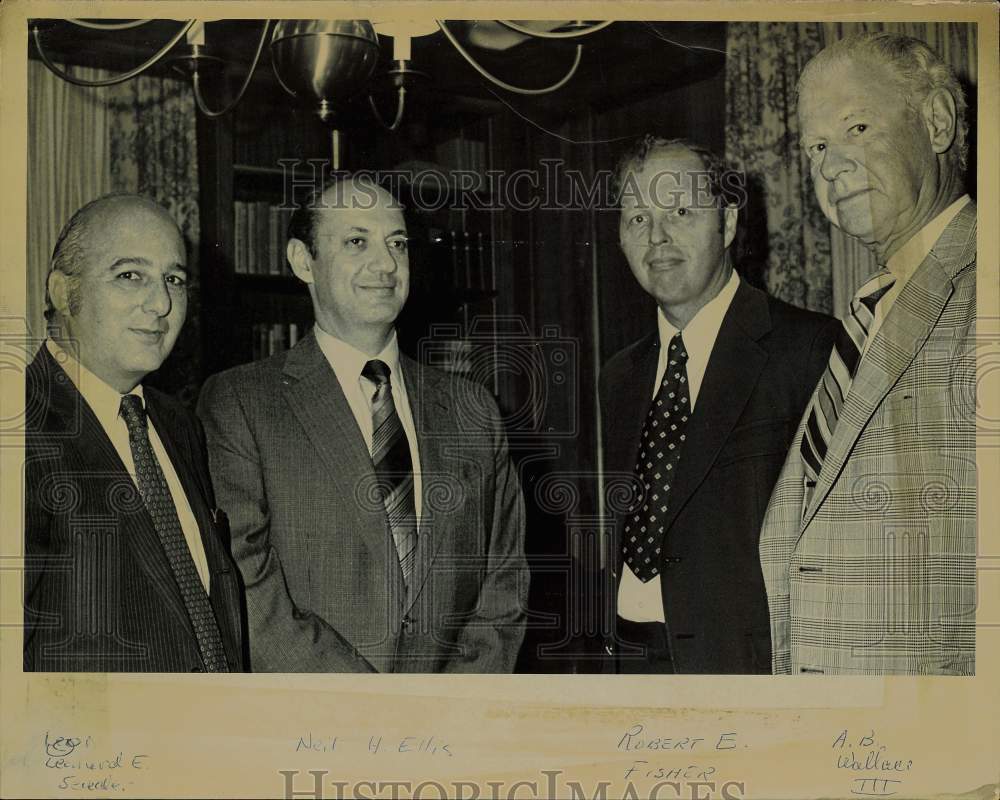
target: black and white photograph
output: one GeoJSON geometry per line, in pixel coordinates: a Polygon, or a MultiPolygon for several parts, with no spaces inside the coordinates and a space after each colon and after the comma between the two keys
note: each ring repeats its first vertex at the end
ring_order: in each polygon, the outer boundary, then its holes
{"type": "Polygon", "coordinates": [[[3,107],[3,388],[2,795],[11,797],[912,798],[996,799],[1000,549],[996,534],[1000,318],[997,240],[998,16],[991,3],[752,4],[511,4],[157,3],[12,3],[0,9],[3,107]]]}

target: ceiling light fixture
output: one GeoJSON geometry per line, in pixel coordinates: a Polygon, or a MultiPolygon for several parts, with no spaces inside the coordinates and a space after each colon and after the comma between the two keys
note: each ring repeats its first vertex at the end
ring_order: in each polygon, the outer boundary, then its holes
{"type": "MultiPolygon", "coordinates": [[[[250,68],[234,98],[220,109],[210,109],[201,94],[206,74],[220,75],[226,63],[205,46],[204,21],[187,20],[152,57],[130,71],[98,80],[85,80],[69,74],[54,63],[43,48],[41,32],[54,24],[54,20],[36,20],[31,23],[31,35],[41,61],[57,76],[73,85],[98,87],[118,84],[143,74],[171,53],[168,63],[191,80],[197,106],[203,115],[213,118],[229,113],[242,99],[257,68],[269,36],[273,71],[283,88],[301,102],[311,107],[319,119],[333,127],[338,109],[367,88],[369,104],[376,119],[389,130],[397,130],[404,117],[407,94],[415,82],[429,77],[412,65],[411,40],[440,31],[467,63],[492,84],[509,92],[525,95],[540,95],[554,92],[566,85],[576,73],[582,58],[582,44],[577,44],[572,64],[560,80],[542,88],[526,88],[507,83],[486,70],[472,55],[444,20],[402,20],[278,20],[265,20],[250,68]],[[372,94],[380,88],[396,89],[396,110],[390,122],[383,117],[372,94]],[[380,53],[379,35],[393,38],[393,67],[373,81],[380,53]],[[183,38],[186,42],[175,50],[183,38]]],[[[530,38],[549,40],[577,39],[608,27],[613,22],[565,22],[496,20],[467,37],[484,47],[503,39],[494,49],[507,49],[530,38]]],[[[147,19],[110,22],[68,18],[67,23],[97,31],[119,31],[144,25],[154,20],[147,19]]]]}

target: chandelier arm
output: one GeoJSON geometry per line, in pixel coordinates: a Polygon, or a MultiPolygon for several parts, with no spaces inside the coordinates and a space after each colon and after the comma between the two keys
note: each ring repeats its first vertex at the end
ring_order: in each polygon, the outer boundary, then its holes
{"type": "Polygon", "coordinates": [[[258,65],[265,44],[271,21],[267,19],[261,34],[256,52],[252,63],[239,90],[233,100],[223,108],[217,111],[209,109],[201,94],[200,87],[200,76],[197,70],[193,71],[192,78],[193,91],[197,105],[202,114],[210,118],[218,118],[230,112],[239,103],[246,91],[258,65]]]}
{"type": "Polygon", "coordinates": [[[96,30],[126,30],[144,25],[155,20],[151,19],[141,19],[118,23],[97,23],[89,22],[83,19],[66,19],[65,21],[80,27],[96,30]]]}
{"type": "Polygon", "coordinates": [[[605,28],[617,21],[615,20],[600,22],[581,30],[560,32],[554,32],[538,31],[521,25],[510,20],[495,20],[500,24],[512,30],[535,38],[548,39],[571,39],[589,35],[605,28]]]}
{"type": "Polygon", "coordinates": [[[576,72],[581,60],[583,45],[577,44],[574,62],[565,76],[557,82],[547,87],[536,89],[521,88],[507,83],[494,76],[479,64],[475,60],[448,29],[445,25],[443,20],[436,20],[438,25],[447,38],[455,48],[472,67],[484,77],[497,86],[511,92],[523,95],[540,95],[550,93],[557,90],[566,84],[576,72]]]}
{"type": "Polygon", "coordinates": [[[41,59],[47,68],[58,77],[65,81],[74,85],[86,87],[104,87],[122,83],[135,77],[154,65],[183,37],[196,21],[192,19],[186,22],[178,32],[165,46],[144,63],[124,73],[109,78],[90,81],[74,77],[60,69],[49,59],[42,48],[38,27],[33,27],[33,34],[35,45],[41,59]]]}
{"type": "Polygon", "coordinates": [[[395,131],[399,126],[404,115],[406,90],[404,86],[399,86],[398,91],[397,112],[392,123],[386,123],[378,109],[372,96],[368,96],[369,103],[374,116],[381,125],[390,131],[395,131]]]}

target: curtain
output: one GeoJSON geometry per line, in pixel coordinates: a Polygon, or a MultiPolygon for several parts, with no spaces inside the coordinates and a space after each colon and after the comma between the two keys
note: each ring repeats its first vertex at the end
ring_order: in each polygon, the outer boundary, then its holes
{"type": "MultiPolygon", "coordinates": [[[[44,301],[49,259],[60,229],[73,212],[87,202],[111,190],[111,174],[109,162],[109,111],[107,105],[91,90],[74,86],[55,77],[39,61],[28,62],[28,160],[27,183],[27,327],[30,336],[40,340],[45,334],[44,301]]],[[[91,69],[79,69],[74,72],[78,77],[92,80],[104,76],[102,71],[91,69]]]]}
{"type": "Polygon", "coordinates": [[[794,94],[797,78],[806,62],[823,47],[818,23],[730,22],[727,31],[726,96],[726,157],[733,167],[743,171],[747,177],[748,201],[741,221],[747,244],[739,258],[744,270],[763,271],[763,282],[771,294],[796,305],[828,312],[832,306],[833,271],[831,266],[830,227],[813,195],[808,167],[800,155],[799,131],[794,94]]]}
{"type": "Polygon", "coordinates": [[[749,203],[744,221],[747,231],[748,251],[744,256],[751,271],[755,266],[763,271],[763,282],[772,294],[794,304],[829,313],[844,314],[855,290],[876,267],[871,252],[827,222],[815,199],[808,167],[799,148],[799,131],[796,113],[795,84],[805,63],[830,42],[859,31],[892,31],[924,40],[952,66],[969,91],[970,109],[975,107],[977,44],[974,23],[897,23],[893,22],[815,23],[733,22],[727,25],[726,108],[726,156],[733,166],[746,172],[749,185],[749,203]]]}
{"type": "MultiPolygon", "coordinates": [[[[166,208],[178,224],[186,240],[192,286],[186,324],[170,357],[152,381],[193,404],[201,375],[200,304],[197,290],[199,226],[196,121],[193,95],[185,82],[145,76],[110,87],[96,88],[77,87],[60,80],[38,62],[30,60],[28,78],[29,153],[28,192],[28,325],[35,336],[44,331],[44,293],[49,258],[59,230],[76,208],[110,191],[136,192],[153,198],[166,208]]],[[[106,71],[74,68],[73,75],[90,79],[108,76],[106,71]]]]}

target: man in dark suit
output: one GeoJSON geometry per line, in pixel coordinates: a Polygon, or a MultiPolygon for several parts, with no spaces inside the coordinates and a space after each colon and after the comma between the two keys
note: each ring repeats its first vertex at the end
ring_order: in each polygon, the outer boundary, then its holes
{"type": "Polygon", "coordinates": [[[67,222],[55,246],[47,283],[47,315],[54,330],[28,368],[26,378],[25,671],[128,671],[132,672],[237,671],[245,669],[241,582],[228,551],[223,515],[216,511],[197,420],[177,402],[140,382],[169,355],[185,318],[187,301],[185,246],[175,223],[158,204],[137,195],[108,195],[84,206],[67,222]]]}
{"type": "Polygon", "coordinates": [[[691,143],[646,136],[620,163],[617,182],[620,187],[620,244],[634,276],[658,305],[658,329],[614,356],[602,371],[600,387],[607,474],[631,474],[637,488],[627,508],[618,515],[608,591],[616,629],[605,645],[622,673],[766,673],[770,668],[768,610],[757,550],[760,523],[795,426],[829,352],[833,330],[831,318],[790,306],[747,284],[733,269],[731,250],[739,219],[739,198],[718,157],[691,143]]]}
{"type": "Polygon", "coordinates": [[[506,672],[512,670],[524,632],[527,579],[522,498],[495,403],[482,387],[416,363],[399,352],[393,324],[408,296],[409,278],[406,226],[401,210],[388,193],[363,179],[338,178],[291,219],[287,256],[294,274],[308,286],[316,318],[315,329],[288,352],[216,375],[204,385],[199,407],[208,438],[211,472],[222,504],[231,516],[234,553],[246,585],[253,671],[313,672],[506,672]]]}

